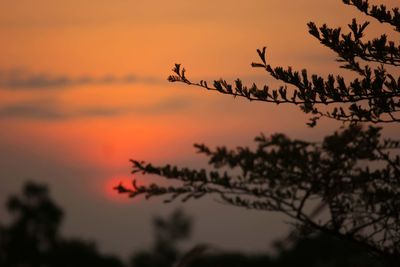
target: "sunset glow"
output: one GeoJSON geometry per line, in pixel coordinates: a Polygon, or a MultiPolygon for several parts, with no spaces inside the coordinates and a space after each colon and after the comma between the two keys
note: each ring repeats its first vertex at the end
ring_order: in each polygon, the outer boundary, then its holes
{"type": "Polygon", "coordinates": [[[111,201],[119,203],[124,204],[135,202],[137,202],[137,199],[132,199],[128,198],[126,194],[119,194],[115,187],[121,185],[128,188],[132,189],[132,181],[133,177],[125,176],[114,176],[106,181],[104,184],[103,188],[103,192],[106,198],[111,201]]]}
{"type": "MultiPolygon", "coordinates": [[[[139,231],[123,244],[119,242],[138,225],[147,227],[153,215],[169,209],[159,201],[137,201],[119,194],[113,188],[121,183],[130,187],[132,180],[130,159],[149,161],[161,165],[168,163],[196,168],[207,164],[207,159],[196,154],[193,143],[204,143],[213,147],[218,145],[237,146],[253,145],[253,138],[262,132],[267,135],[281,131],[289,136],[314,141],[340,127],[341,123],[323,119],[318,128],[311,130],[306,124],[308,116],[294,106],[256,103],[177,83],[169,83],[167,79],[175,63],[181,63],[187,69],[187,76],[195,81],[206,80],[211,84],[214,79],[224,78],[231,82],[240,77],[245,83],[269,84],[273,88],[281,85],[262,70],[251,68],[250,64],[258,60],[256,49],[267,45],[268,63],[274,66],[291,66],[298,71],[304,68],[317,74],[346,73],[335,60],[335,55],[307,33],[307,22],[325,23],[346,28],[353,17],[366,21],[365,16],[335,0],[317,1],[252,0],[248,1],[208,0],[198,1],[176,0],[165,1],[101,0],[30,0],[0,1],[0,167],[2,174],[0,182],[0,202],[4,203],[9,194],[18,191],[25,180],[35,180],[49,184],[57,200],[69,208],[64,231],[79,234],[91,234],[103,240],[104,249],[127,255],[130,248],[142,246],[142,238],[149,242],[150,237],[139,231]],[[121,232],[117,238],[103,230],[121,232]],[[120,216],[111,223],[106,220],[120,216]],[[84,208],[94,213],[86,213],[84,208]]],[[[276,235],[273,224],[266,230],[265,224],[269,218],[259,216],[257,220],[233,219],[232,230],[220,239],[221,243],[238,247],[264,248],[266,235],[272,240],[276,235]],[[244,225],[248,226],[249,232],[242,231],[244,225]],[[234,235],[239,237],[232,241],[234,235]]],[[[211,224],[225,233],[224,219],[242,213],[236,210],[225,213],[205,202],[189,209],[193,216],[204,220],[206,225],[199,225],[199,241],[205,236],[217,238],[207,227],[211,224]]],[[[372,36],[383,33],[388,25],[373,25],[368,33],[372,36]]],[[[385,133],[399,137],[399,130],[388,127],[385,133]]],[[[389,6],[398,5],[399,0],[386,0],[389,6]]],[[[0,210],[0,218],[6,213],[0,210]]]]}

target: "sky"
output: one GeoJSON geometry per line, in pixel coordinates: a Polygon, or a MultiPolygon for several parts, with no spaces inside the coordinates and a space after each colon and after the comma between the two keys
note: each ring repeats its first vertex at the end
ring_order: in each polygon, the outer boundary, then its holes
{"type": "MultiPolygon", "coordinates": [[[[295,1],[261,0],[234,1],[220,0],[187,1],[97,0],[20,0],[16,1],[0,0],[0,203],[4,203],[10,194],[19,192],[23,183],[28,180],[43,182],[49,185],[53,197],[66,212],[63,234],[96,241],[101,251],[126,257],[134,250],[147,248],[152,241],[151,220],[155,214],[169,214],[175,207],[182,206],[195,221],[192,243],[211,243],[228,250],[263,251],[269,248],[271,241],[284,235],[289,226],[283,216],[244,210],[219,204],[212,197],[190,203],[165,205],[159,200],[127,199],[114,193],[111,188],[120,181],[128,182],[134,178],[145,181],[155,178],[130,175],[131,166],[128,159],[139,159],[161,164],[170,163],[193,167],[204,166],[206,161],[194,152],[193,143],[199,142],[211,145],[249,145],[260,132],[267,134],[282,132],[292,137],[317,140],[341,126],[336,122],[323,120],[317,128],[311,129],[306,126],[307,116],[294,107],[254,103],[167,81],[175,62],[183,64],[192,80],[210,80],[224,78],[231,81],[238,77],[247,82],[267,83],[274,86],[278,83],[260,70],[251,68],[250,63],[257,60],[256,49],[267,45],[269,62],[276,66],[291,66],[323,75],[334,73],[348,75],[335,60],[335,55],[307,33],[307,21],[345,27],[353,17],[373,21],[352,8],[344,5],[338,0],[303,0],[295,1]]],[[[373,23],[368,33],[372,36],[389,31],[389,27],[373,23]]],[[[399,127],[391,126],[384,129],[387,136],[397,136],[400,132],[399,127]]],[[[389,7],[398,4],[398,0],[386,0],[389,7]]],[[[0,218],[7,218],[4,209],[0,209],[0,218]]]]}

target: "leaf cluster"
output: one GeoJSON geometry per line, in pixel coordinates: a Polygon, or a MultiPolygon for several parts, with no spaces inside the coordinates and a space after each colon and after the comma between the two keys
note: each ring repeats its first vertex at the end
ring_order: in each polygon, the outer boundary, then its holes
{"type": "MultiPolygon", "coordinates": [[[[260,61],[252,63],[252,67],[264,69],[270,76],[285,84],[276,89],[271,89],[268,85],[258,86],[254,83],[250,86],[243,85],[242,79],[236,79],[232,84],[223,79],[215,80],[210,86],[206,81],[192,82],[187,78],[185,69],[178,63],[173,69],[174,74],[168,77],[169,82],[181,82],[236,97],[244,97],[251,101],[260,101],[278,104],[290,104],[299,106],[303,112],[311,114],[309,126],[315,126],[318,119],[322,117],[326,117],[349,123],[366,122],[379,123],[399,122],[400,102],[400,77],[397,72],[390,73],[387,69],[387,65],[396,68],[400,66],[400,46],[393,41],[388,40],[388,36],[384,34],[371,40],[364,40],[364,34],[370,22],[358,23],[355,18],[348,26],[349,31],[345,34],[340,27],[332,28],[325,24],[319,27],[313,22],[308,23],[309,33],[323,45],[335,52],[342,67],[354,72],[359,77],[347,82],[343,76],[330,74],[325,78],[317,74],[309,74],[305,68],[299,71],[292,68],[274,67],[267,62],[266,47],[257,50],[260,61]],[[376,67],[363,63],[375,63],[376,67]]],[[[397,8],[387,12],[385,7],[370,6],[368,1],[360,1],[354,0],[344,2],[355,6],[363,12],[372,17],[395,26],[397,31],[399,26],[399,14],[397,8]]]]}
{"type": "MultiPolygon", "coordinates": [[[[289,104],[299,106],[302,111],[311,115],[308,125],[313,127],[322,116],[344,122],[349,122],[349,126],[328,136],[320,143],[289,139],[285,134],[275,134],[268,137],[261,135],[255,138],[256,148],[240,147],[231,150],[223,146],[212,149],[202,144],[195,145],[197,151],[207,157],[212,170],[184,168],[171,165],[159,166],[132,159],[133,173],[156,175],[178,182],[178,186],[153,184],[139,187],[134,179],[131,189],[121,185],[115,188],[131,197],[143,195],[147,198],[155,196],[167,196],[165,203],[178,199],[185,201],[213,194],[223,203],[257,210],[280,212],[297,221],[303,233],[321,232],[359,244],[375,255],[400,262],[400,170],[399,141],[381,138],[381,128],[371,126],[364,128],[360,126],[359,122],[376,123],[400,123],[400,77],[396,71],[400,64],[400,47],[385,34],[370,40],[365,40],[365,32],[370,22],[359,23],[354,18],[345,33],[340,27],[333,28],[326,25],[318,26],[312,22],[308,24],[309,33],[323,45],[335,52],[342,67],[358,76],[349,82],[342,76],[333,74],[323,77],[317,74],[309,74],[306,68],[300,71],[289,68],[271,66],[267,59],[265,47],[257,50],[260,61],[252,63],[252,67],[261,69],[284,85],[274,90],[267,85],[244,85],[241,79],[236,79],[232,84],[222,79],[209,83],[203,80],[194,82],[187,78],[185,69],[179,64],[175,64],[172,75],[167,79],[171,82],[180,82],[224,94],[256,101],[279,104],[289,104]]],[[[396,32],[400,32],[400,17],[398,8],[389,10],[384,6],[371,5],[365,0],[342,0],[345,4],[353,6],[370,17],[393,26],[396,32]]]]}
{"type": "Polygon", "coordinates": [[[259,210],[281,212],[313,229],[333,234],[345,239],[350,239],[366,245],[371,250],[379,254],[400,256],[400,156],[390,154],[391,150],[400,148],[400,142],[391,140],[380,140],[380,128],[371,127],[364,129],[359,126],[353,126],[326,137],[321,144],[297,140],[293,140],[282,134],[275,134],[269,137],[260,134],[255,140],[257,148],[253,150],[246,147],[239,147],[233,151],[223,147],[218,147],[214,150],[202,144],[195,145],[198,152],[205,155],[212,170],[183,168],[169,165],[159,166],[132,159],[133,173],[138,173],[156,175],[180,182],[178,186],[161,186],[157,184],[146,186],[137,186],[135,181],[132,188],[124,188],[124,192],[132,198],[144,194],[147,198],[160,195],[169,196],[164,202],[169,202],[179,198],[184,201],[212,194],[218,195],[220,201],[236,206],[259,210]],[[328,209],[328,215],[320,216],[323,209],[328,209]],[[370,168],[375,165],[380,167],[370,168]]]}

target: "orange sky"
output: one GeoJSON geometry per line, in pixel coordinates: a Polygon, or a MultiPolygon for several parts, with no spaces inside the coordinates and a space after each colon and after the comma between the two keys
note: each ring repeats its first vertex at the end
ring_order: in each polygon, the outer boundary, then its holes
{"type": "MultiPolygon", "coordinates": [[[[121,241],[104,232],[110,232],[106,217],[132,213],[128,220],[143,227],[143,233],[132,239],[150,242],[148,222],[153,214],[167,209],[158,202],[116,206],[104,194],[104,185],[116,177],[129,177],[130,166],[128,160],[132,158],[197,166],[200,159],[193,153],[192,144],[197,141],[209,144],[246,145],[259,133],[284,132],[291,136],[314,140],[338,127],[337,123],[322,120],[321,126],[311,130],[305,125],[307,116],[294,107],[272,106],[248,102],[177,84],[169,84],[166,80],[174,63],[182,63],[194,79],[242,78],[247,81],[276,83],[259,70],[251,69],[250,62],[257,60],[256,49],[267,45],[271,64],[301,68],[327,75],[332,69],[339,73],[343,73],[331,52],[307,34],[306,23],[311,20],[345,27],[352,17],[366,18],[337,0],[318,1],[314,0],[290,1],[271,0],[231,1],[206,0],[199,2],[177,0],[165,1],[119,0],[73,0],[63,1],[41,0],[26,0],[12,1],[0,0],[0,127],[0,165],[4,176],[0,178],[0,199],[3,203],[6,195],[19,190],[21,184],[27,179],[44,181],[50,185],[61,205],[67,207],[68,218],[65,231],[77,234],[88,233],[88,238],[97,238],[104,250],[125,253],[138,245],[139,241],[121,241]],[[93,209],[97,205],[105,205],[105,210],[86,217],[84,208],[93,209]],[[100,219],[105,223],[95,228],[89,223],[100,219]],[[71,199],[71,191],[76,198],[71,199]]],[[[231,227],[233,232],[243,228],[240,222],[251,226],[249,231],[238,235],[237,241],[228,239],[229,233],[210,240],[237,249],[241,241],[253,248],[261,248],[268,245],[263,240],[253,241],[270,217],[254,213],[231,227]]],[[[222,208],[227,221],[243,215],[242,211],[222,208]]],[[[196,238],[201,241],[201,233],[208,230],[213,221],[209,219],[203,226],[199,223],[196,238]]],[[[199,203],[187,208],[198,217],[205,216],[199,203]]],[[[370,35],[388,31],[388,27],[374,24],[371,28],[370,35]]],[[[116,236],[123,237],[128,230],[116,222],[109,224],[121,229],[116,236]]],[[[395,6],[399,0],[387,0],[388,5],[395,6]]],[[[397,134],[399,129],[391,129],[390,133],[397,134]]],[[[269,231],[265,231],[265,235],[277,236],[269,231]]],[[[272,229],[278,225],[280,221],[275,220],[272,229]]]]}

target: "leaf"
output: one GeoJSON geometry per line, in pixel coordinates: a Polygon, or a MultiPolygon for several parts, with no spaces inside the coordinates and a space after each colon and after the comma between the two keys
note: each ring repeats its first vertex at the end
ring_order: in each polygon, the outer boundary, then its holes
{"type": "Polygon", "coordinates": [[[253,63],[255,62],[251,63],[251,66],[254,67],[260,67],[265,68],[265,64],[257,63],[253,63]]]}
{"type": "Polygon", "coordinates": [[[266,61],[265,57],[266,51],[266,47],[263,47],[262,50],[258,49],[257,48],[257,52],[260,58],[264,64],[265,65],[266,65],[266,61]]]}

